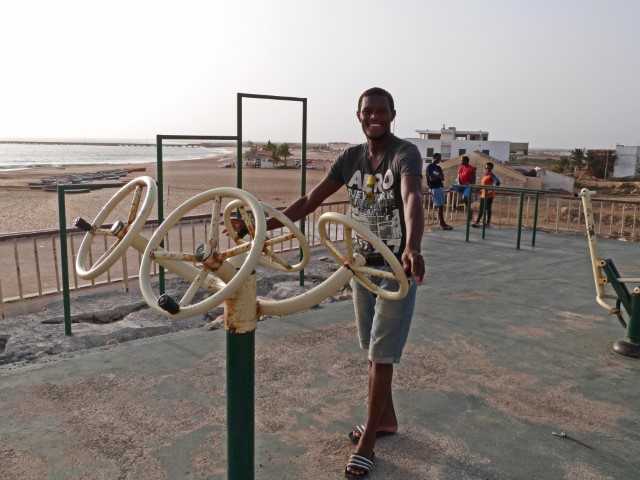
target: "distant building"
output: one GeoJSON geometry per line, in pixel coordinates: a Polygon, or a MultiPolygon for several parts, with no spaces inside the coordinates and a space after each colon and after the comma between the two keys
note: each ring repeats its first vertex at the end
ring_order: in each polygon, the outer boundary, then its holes
{"type": "Polygon", "coordinates": [[[616,158],[614,164],[613,178],[636,178],[640,177],[640,146],[630,146],[616,145],[616,158]]]}
{"type": "Polygon", "coordinates": [[[445,128],[444,124],[442,130],[416,130],[420,138],[405,138],[416,145],[425,159],[431,159],[434,153],[440,153],[445,160],[476,151],[492,157],[502,163],[526,157],[528,153],[528,142],[490,141],[488,131],[466,131],[458,130],[454,127],[445,128]]]}
{"type": "Polygon", "coordinates": [[[329,142],[327,145],[328,149],[334,151],[340,151],[344,150],[349,147],[353,145],[347,142],[329,142]]]}

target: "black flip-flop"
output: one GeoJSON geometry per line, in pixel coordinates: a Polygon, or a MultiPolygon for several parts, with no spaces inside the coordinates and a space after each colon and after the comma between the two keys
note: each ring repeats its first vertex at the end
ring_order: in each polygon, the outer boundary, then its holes
{"type": "Polygon", "coordinates": [[[366,478],[369,474],[373,467],[373,463],[375,456],[375,451],[370,459],[358,454],[352,454],[347,465],[345,469],[345,478],[366,478]],[[357,468],[364,471],[364,473],[359,475],[351,473],[346,469],[350,467],[357,468]]]}

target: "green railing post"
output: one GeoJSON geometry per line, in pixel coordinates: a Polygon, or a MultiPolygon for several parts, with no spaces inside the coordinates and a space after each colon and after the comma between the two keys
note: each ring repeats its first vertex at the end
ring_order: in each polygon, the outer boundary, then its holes
{"type": "Polygon", "coordinates": [[[482,239],[486,239],[486,222],[488,206],[488,194],[486,189],[482,189],[484,190],[481,190],[481,200],[480,200],[482,203],[482,194],[485,194],[483,207],[482,224],[482,239]]]}
{"type": "Polygon", "coordinates": [[[254,427],[255,407],[254,403],[255,391],[255,332],[237,333],[227,331],[227,356],[227,440],[228,480],[253,480],[255,473],[255,436],[254,427]]]}
{"type": "Polygon", "coordinates": [[[524,199],[524,192],[520,192],[519,209],[518,215],[517,238],[517,249],[520,249],[521,240],[522,220],[523,211],[524,199]]]}
{"type": "Polygon", "coordinates": [[[539,194],[540,193],[536,192],[535,197],[535,201],[534,216],[533,223],[532,242],[532,246],[535,246],[536,233],[537,227],[539,208],[539,194]]]}
{"type": "Polygon", "coordinates": [[[60,241],[61,269],[63,296],[64,324],[65,324],[65,335],[72,336],[70,306],[70,290],[69,281],[68,262],[67,237],[65,203],[64,187],[58,184],[57,189],[59,217],[60,241]]]}
{"type": "MultiPolygon", "coordinates": [[[[469,242],[470,234],[470,226],[472,218],[472,212],[471,208],[473,191],[472,187],[468,186],[469,193],[466,204],[466,242],[469,242]]],[[[463,190],[463,200],[464,198],[464,188],[463,190]]]]}

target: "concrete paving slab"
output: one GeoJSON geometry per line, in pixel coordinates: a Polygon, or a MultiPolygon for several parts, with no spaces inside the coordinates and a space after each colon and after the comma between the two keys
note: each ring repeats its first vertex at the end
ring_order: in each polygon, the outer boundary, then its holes
{"type": "MultiPolygon", "coordinates": [[[[378,441],[373,479],[613,479],[638,477],[640,450],[640,361],[613,355],[612,343],[625,335],[621,325],[596,304],[586,237],[538,234],[536,247],[515,248],[516,231],[492,229],[482,241],[479,230],[465,243],[463,230],[427,232],[422,243],[427,265],[427,281],[419,290],[415,316],[402,364],[395,369],[395,400],[401,432],[378,441]],[[564,431],[570,438],[553,436],[564,431]]],[[[129,342],[112,347],[49,357],[26,367],[0,370],[0,462],[3,478],[180,479],[226,479],[225,332],[195,330],[129,342]]],[[[367,365],[356,341],[350,301],[259,323],[256,339],[256,479],[341,479],[348,456],[354,449],[345,434],[365,417],[367,365]]],[[[613,259],[624,275],[640,272],[637,245],[610,240],[599,241],[602,254],[613,259]]]]}

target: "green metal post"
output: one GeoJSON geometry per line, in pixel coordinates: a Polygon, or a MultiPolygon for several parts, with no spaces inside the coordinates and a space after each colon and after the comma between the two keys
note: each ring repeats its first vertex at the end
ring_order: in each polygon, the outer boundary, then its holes
{"type": "Polygon", "coordinates": [[[627,340],[635,344],[640,344],[640,294],[636,293],[631,293],[631,313],[627,327],[626,336],[627,340]]]}
{"type": "Polygon", "coordinates": [[[236,182],[237,188],[242,189],[242,172],[241,168],[242,158],[242,102],[243,94],[239,93],[237,95],[237,159],[236,178],[236,182]]]}
{"type": "MultiPolygon", "coordinates": [[[[472,217],[471,213],[471,208],[473,189],[470,187],[468,187],[469,191],[469,195],[467,199],[466,210],[466,242],[469,242],[470,232],[470,226],[472,217]]],[[[464,189],[463,191],[463,199],[464,197],[464,189]]]]}
{"type": "Polygon", "coordinates": [[[520,249],[521,240],[522,220],[523,211],[524,199],[524,192],[521,192],[520,195],[519,208],[518,217],[517,238],[517,249],[520,249]]]}
{"type": "MultiPolygon", "coordinates": [[[[302,146],[301,171],[302,175],[301,184],[301,197],[306,196],[306,161],[307,131],[307,100],[305,97],[302,102],[303,104],[302,133],[302,146]]],[[[299,227],[304,236],[305,233],[306,216],[300,220],[299,227]]],[[[299,282],[300,286],[304,286],[304,269],[301,269],[299,273],[299,282]]],[[[299,256],[301,261],[303,258],[303,252],[301,247],[300,249],[299,256]]]]}
{"type": "MultiPolygon", "coordinates": [[[[484,189],[481,190],[481,195],[484,193],[485,194],[482,221],[482,239],[485,239],[486,233],[486,222],[488,206],[488,190],[484,189]]],[[[481,196],[481,201],[482,201],[482,197],[481,196]]]]}
{"type": "MultiPolygon", "coordinates": [[[[164,221],[163,214],[163,153],[162,149],[163,145],[163,137],[157,134],[156,138],[157,160],[157,177],[156,181],[157,189],[157,200],[158,226],[164,221]]],[[[165,274],[164,267],[159,266],[159,291],[160,295],[165,294],[165,274]]],[[[161,242],[159,247],[163,247],[163,242],[161,242]]]]}
{"type": "Polygon", "coordinates": [[[539,193],[536,192],[535,197],[535,201],[534,216],[533,223],[532,242],[532,246],[535,246],[536,233],[539,208],[539,193]]]}
{"type": "Polygon", "coordinates": [[[57,190],[59,216],[60,238],[61,268],[63,295],[63,303],[65,330],[65,335],[72,336],[70,306],[70,292],[68,266],[67,238],[66,221],[65,202],[64,187],[58,185],[57,190]]]}
{"type": "Polygon", "coordinates": [[[227,331],[227,436],[228,480],[253,480],[255,473],[255,438],[254,427],[255,407],[254,403],[255,391],[255,332],[243,333],[234,333],[227,331]]]}

